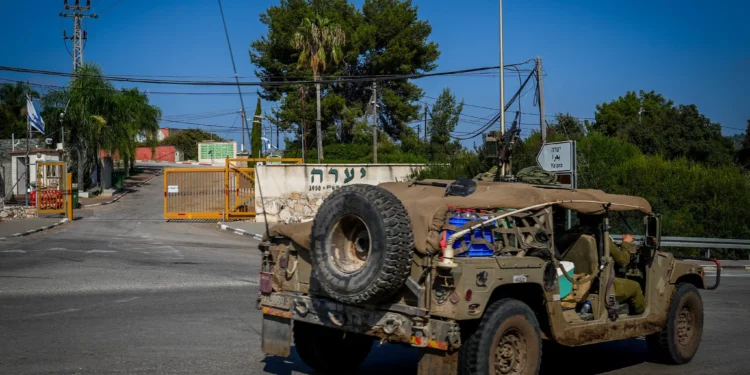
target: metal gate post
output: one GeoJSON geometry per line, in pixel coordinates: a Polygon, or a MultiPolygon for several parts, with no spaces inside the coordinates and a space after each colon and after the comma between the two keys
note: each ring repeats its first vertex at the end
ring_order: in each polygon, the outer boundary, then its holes
{"type": "MultiPolygon", "coordinates": [[[[66,201],[67,207],[67,216],[68,220],[72,221],[73,219],[73,213],[72,180],[72,173],[67,173],[67,187],[66,185],[67,191],[67,203],[66,201]]],[[[67,171],[66,167],[64,171],[67,171]]]]}
{"type": "Polygon", "coordinates": [[[223,221],[227,221],[228,217],[229,207],[229,158],[226,158],[225,161],[224,182],[225,188],[225,203],[223,215],[223,221]]]}

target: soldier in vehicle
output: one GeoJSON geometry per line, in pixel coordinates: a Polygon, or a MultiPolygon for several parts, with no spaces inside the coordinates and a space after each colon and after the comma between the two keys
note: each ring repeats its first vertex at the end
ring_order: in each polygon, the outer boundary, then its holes
{"type": "MultiPolygon", "coordinates": [[[[631,314],[638,315],[645,311],[646,301],[639,282],[625,278],[615,277],[614,284],[615,297],[618,303],[627,303],[631,314]]],[[[623,235],[622,245],[619,246],[610,238],[605,239],[609,242],[610,253],[616,264],[620,267],[624,268],[629,265],[632,253],[635,253],[636,247],[632,244],[634,239],[630,234],[623,235]]],[[[570,229],[567,233],[585,234],[595,236],[599,228],[600,218],[593,215],[578,214],[579,224],[570,229]]]]}

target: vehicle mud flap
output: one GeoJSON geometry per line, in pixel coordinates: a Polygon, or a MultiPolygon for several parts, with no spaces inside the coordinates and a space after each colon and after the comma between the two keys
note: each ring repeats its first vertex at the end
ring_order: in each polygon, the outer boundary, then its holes
{"type": "Polygon", "coordinates": [[[267,354],[282,357],[290,356],[291,350],[292,324],[292,320],[286,318],[264,314],[262,325],[262,343],[261,347],[263,352],[267,354]]]}
{"type": "Polygon", "coordinates": [[[454,352],[432,349],[423,349],[421,352],[421,356],[419,361],[417,375],[454,375],[458,373],[458,351],[452,351],[454,352]]]}

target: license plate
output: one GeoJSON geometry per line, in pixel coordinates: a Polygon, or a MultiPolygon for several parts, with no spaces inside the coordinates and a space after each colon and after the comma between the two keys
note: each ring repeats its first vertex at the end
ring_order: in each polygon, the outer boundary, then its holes
{"type": "Polygon", "coordinates": [[[268,306],[275,307],[287,310],[291,307],[291,297],[279,294],[272,294],[270,295],[265,295],[262,297],[261,304],[268,306]]]}

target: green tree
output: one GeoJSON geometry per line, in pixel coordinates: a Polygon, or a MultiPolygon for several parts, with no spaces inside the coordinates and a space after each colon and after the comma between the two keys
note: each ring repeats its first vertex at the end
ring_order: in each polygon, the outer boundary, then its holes
{"type": "Polygon", "coordinates": [[[568,113],[556,113],[554,122],[548,124],[548,133],[554,133],[562,136],[568,140],[578,140],[585,136],[587,129],[584,123],[581,122],[578,118],[574,117],[568,113]]]}
{"type": "Polygon", "coordinates": [[[0,124],[3,124],[0,128],[0,139],[10,139],[13,134],[18,139],[26,138],[27,134],[26,97],[27,93],[33,98],[40,98],[39,93],[31,89],[27,84],[18,82],[14,85],[6,83],[0,86],[0,124]]]}
{"type": "Polygon", "coordinates": [[[150,104],[147,97],[136,89],[122,89],[116,97],[116,108],[115,121],[120,125],[112,128],[106,149],[116,151],[124,164],[126,170],[132,169],[135,162],[135,152],[137,145],[136,139],[139,134],[147,137],[147,143],[154,144],[159,130],[159,120],[161,116],[161,110],[157,107],[150,104]]]}
{"type": "Polygon", "coordinates": [[[291,42],[293,47],[299,51],[298,66],[309,65],[313,72],[313,76],[316,83],[316,101],[317,105],[316,132],[318,155],[318,161],[323,160],[323,138],[321,128],[321,103],[320,75],[321,71],[325,71],[327,67],[327,59],[328,53],[336,64],[340,62],[342,55],[341,46],[345,43],[346,37],[340,26],[332,23],[325,17],[316,16],[312,19],[304,18],[301,23],[291,42]]]}
{"type": "Polygon", "coordinates": [[[449,159],[455,155],[462,147],[458,141],[451,138],[451,134],[455,129],[458,124],[460,115],[463,109],[463,102],[457,103],[455,96],[448,88],[445,88],[437,99],[432,108],[428,126],[430,135],[429,148],[430,160],[435,161],[443,161],[449,159]]]}
{"type": "MultiPolygon", "coordinates": [[[[273,111],[282,130],[293,131],[302,136],[301,126],[304,121],[309,129],[316,117],[316,110],[308,88],[295,85],[279,86],[278,82],[300,80],[312,76],[312,67],[298,65],[300,54],[290,43],[305,18],[324,17],[340,27],[347,38],[341,46],[342,64],[327,65],[326,78],[338,76],[412,74],[433,71],[439,54],[436,43],[426,41],[432,31],[429,23],[418,18],[417,9],[410,1],[390,0],[366,0],[360,10],[346,0],[309,1],[301,0],[282,0],[279,5],[271,7],[259,17],[268,28],[267,34],[251,43],[250,60],[257,67],[256,74],[261,80],[278,84],[273,86],[264,86],[260,94],[264,100],[279,102],[279,109],[273,111]]],[[[351,143],[354,137],[353,128],[361,124],[371,95],[371,82],[350,82],[343,84],[321,84],[321,125],[323,134],[334,135],[323,141],[333,143],[351,143]]],[[[406,79],[378,83],[379,99],[378,122],[389,137],[399,142],[415,132],[406,123],[422,117],[418,101],[423,94],[420,88],[406,79]]],[[[305,131],[307,145],[315,136],[313,132],[305,131]]]]}
{"type": "Polygon", "coordinates": [[[114,112],[116,89],[108,82],[104,80],[101,68],[91,63],[87,63],[78,70],[76,75],[66,87],[50,92],[43,100],[47,112],[53,113],[63,111],[69,102],[62,125],[57,121],[51,121],[52,124],[65,126],[66,136],[66,149],[71,152],[71,156],[75,155],[74,162],[77,167],[76,175],[79,188],[84,190],[88,185],[90,173],[98,163],[100,145],[105,137],[105,130],[115,128],[116,124],[111,117],[114,112]]]}
{"type": "Polygon", "coordinates": [[[163,140],[162,140],[161,144],[167,146],[173,146],[184,153],[185,160],[198,160],[198,143],[201,142],[211,140],[220,142],[225,140],[211,133],[195,128],[197,129],[187,129],[170,135],[163,140]]]}
{"type": "Polygon", "coordinates": [[[100,160],[100,151],[115,153],[125,162],[126,168],[132,167],[134,161],[136,144],[135,138],[139,134],[145,134],[155,138],[158,128],[158,119],[161,115],[161,111],[148,103],[148,99],[136,89],[117,91],[113,85],[104,79],[101,69],[94,64],[86,63],[66,87],[54,90],[42,98],[44,109],[42,115],[48,118],[47,125],[48,133],[54,140],[64,141],[66,150],[70,153],[79,187],[85,189],[95,166],[99,166],[96,171],[101,171],[100,160]],[[61,127],[65,128],[65,140],[62,139],[61,127]],[[64,111],[63,121],[58,120],[64,111]]]}
{"type": "Polygon", "coordinates": [[[596,122],[593,128],[607,136],[620,138],[636,145],[645,153],[651,155],[660,154],[669,159],[684,157],[689,160],[716,165],[730,164],[732,160],[731,142],[721,135],[721,126],[701,114],[695,105],[683,105],[675,106],[673,102],[654,92],[641,91],[639,95],[632,91],[614,101],[597,105],[597,110],[595,114],[596,122]]]}
{"type": "Polygon", "coordinates": [[[262,157],[262,123],[260,118],[262,114],[261,101],[259,97],[256,105],[255,116],[253,119],[251,135],[251,157],[262,157]]]}

